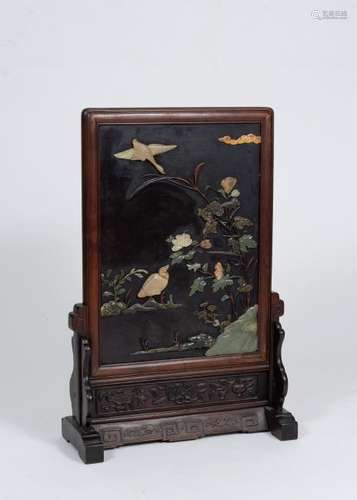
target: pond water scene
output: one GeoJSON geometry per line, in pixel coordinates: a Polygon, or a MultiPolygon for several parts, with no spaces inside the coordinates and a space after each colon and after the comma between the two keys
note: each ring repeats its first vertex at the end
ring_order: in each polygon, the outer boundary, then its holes
{"type": "Polygon", "coordinates": [[[260,146],[261,141],[259,124],[206,124],[187,124],[103,125],[99,128],[101,185],[101,302],[100,307],[102,364],[109,364],[180,358],[252,353],[258,349],[257,317],[258,313],[260,146]]]}

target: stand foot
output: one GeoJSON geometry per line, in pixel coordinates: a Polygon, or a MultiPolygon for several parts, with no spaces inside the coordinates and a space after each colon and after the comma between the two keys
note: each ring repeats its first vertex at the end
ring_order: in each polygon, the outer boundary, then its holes
{"type": "Polygon", "coordinates": [[[83,462],[88,464],[104,462],[104,447],[99,433],[92,427],[81,427],[75,418],[70,416],[62,418],[62,435],[66,441],[71,443],[77,450],[83,462]]]}
{"type": "Polygon", "coordinates": [[[284,409],[277,409],[270,407],[266,407],[265,410],[268,427],[272,434],[277,438],[282,441],[293,440],[297,439],[298,435],[298,424],[293,415],[289,412],[284,409]]]}

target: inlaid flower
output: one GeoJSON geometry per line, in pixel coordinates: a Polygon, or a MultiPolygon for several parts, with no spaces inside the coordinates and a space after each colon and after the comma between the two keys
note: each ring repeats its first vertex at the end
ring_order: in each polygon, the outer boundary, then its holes
{"type": "Polygon", "coordinates": [[[200,245],[200,247],[207,250],[211,248],[212,248],[212,244],[210,240],[209,239],[205,239],[201,241],[199,245],[200,245]]]}
{"type": "Polygon", "coordinates": [[[184,233],[176,235],[171,241],[172,245],[172,251],[175,252],[180,250],[183,248],[189,247],[192,243],[192,239],[190,235],[191,234],[185,233],[184,233]]]}
{"type": "Polygon", "coordinates": [[[226,194],[230,194],[236,185],[237,183],[237,178],[233,177],[225,177],[225,178],[221,180],[221,186],[226,194]]]}
{"type": "Polygon", "coordinates": [[[206,221],[207,221],[213,218],[213,216],[222,216],[224,213],[224,209],[220,203],[218,201],[214,200],[207,205],[203,208],[199,208],[198,211],[198,215],[204,219],[206,221]]]}
{"type": "Polygon", "coordinates": [[[224,270],[223,266],[221,262],[217,262],[215,265],[214,272],[214,277],[218,280],[222,279],[224,275],[224,270]]]}

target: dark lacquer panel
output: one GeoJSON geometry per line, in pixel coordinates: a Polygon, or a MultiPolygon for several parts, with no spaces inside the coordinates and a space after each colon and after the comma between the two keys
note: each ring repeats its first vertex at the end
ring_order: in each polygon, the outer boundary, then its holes
{"type": "Polygon", "coordinates": [[[143,125],[103,125],[99,126],[101,185],[101,254],[102,276],[101,337],[102,364],[149,360],[255,352],[257,348],[259,186],[260,124],[183,124],[177,125],[147,124],[143,125]]]}

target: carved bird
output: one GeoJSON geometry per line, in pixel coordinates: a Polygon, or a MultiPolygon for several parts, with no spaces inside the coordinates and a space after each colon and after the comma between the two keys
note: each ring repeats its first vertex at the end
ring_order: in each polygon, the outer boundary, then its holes
{"type": "Polygon", "coordinates": [[[169,279],[169,272],[168,274],[169,264],[160,268],[157,273],[153,273],[147,278],[142,287],[137,294],[138,298],[152,297],[161,294],[163,290],[167,287],[169,279]]]}
{"type": "Polygon", "coordinates": [[[133,160],[136,161],[149,161],[160,174],[164,174],[166,173],[162,166],[157,163],[154,156],[167,152],[177,147],[177,145],[173,145],[151,144],[147,145],[141,142],[134,138],[132,141],[133,148],[128,149],[114,154],[115,157],[119,159],[133,160]]]}

